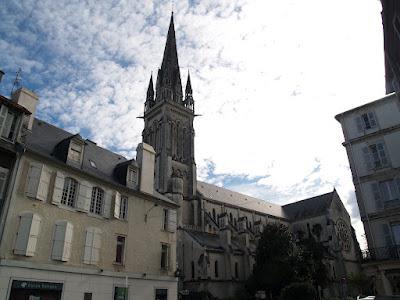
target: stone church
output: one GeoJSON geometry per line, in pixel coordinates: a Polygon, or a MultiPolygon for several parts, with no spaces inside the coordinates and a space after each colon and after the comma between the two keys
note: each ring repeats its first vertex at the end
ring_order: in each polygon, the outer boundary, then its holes
{"type": "Polygon", "coordinates": [[[205,291],[220,299],[234,295],[236,290],[251,273],[254,263],[257,240],[265,224],[272,222],[282,223],[290,227],[295,234],[312,234],[328,248],[327,263],[330,268],[331,285],[326,292],[335,295],[346,292],[346,279],[350,274],[359,272],[358,247],[348,214],[336,191],[287,205],[281,206],[248,196],[197,180],[196,171],[193,121],[195,117],[195,105],[190,76],[188,73],[184,94],[179,66],[173,16],[172,14],[161,67],[158,71],[155,87],[151,76],[145,103],[143,141],[153,147],[156,153],[155,164],[155,189],[180,205],[178,213],[177,273],[180,278],[179,291],[191,295],[205,291]]]}

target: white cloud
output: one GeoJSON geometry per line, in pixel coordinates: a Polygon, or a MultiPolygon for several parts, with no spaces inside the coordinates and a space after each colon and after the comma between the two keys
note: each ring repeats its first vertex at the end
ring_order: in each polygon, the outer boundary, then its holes
{"type": "MultiPolygon", "coordinates": [[[[227,176],[239,175],[243,178],[260,178],[247,184],[236,184],[233,188],[280,203],[311,197],[336,187],[353,217],[355,204],[352,184],[339,123],[334,120],[335,114],[380,97],[384,94],[383,49],[379,2],[374,0],[332,1],[307,0],[301,1],[244,0],[238,1],[182,1],[175,2],[175,22],[182,78],[185,83],[188,68],[191,73],[197,112],[204,115],[195,120],[196,138],[196,156],[200,178],[207,178],[208,161],[215,163],[214,182],[221,185],[227,176]]],[[[35,89],[40,96],[39,116],[63,127],[84,132],[99,144],[130,156],[134,155],[135,147],[140,140],[143,121],[135,118],[142,114],[146,88],[152,70],[156,73],[161,61],[169,19],[170,1],[47,1],[9,1],[1,12],[2,26],[0,33],[1,66],[11,75],[21,65],[24,72],[24,85],[35,89]]],[[[356,218],[352,218],[360,236],[362,231],[356,218]]]]}

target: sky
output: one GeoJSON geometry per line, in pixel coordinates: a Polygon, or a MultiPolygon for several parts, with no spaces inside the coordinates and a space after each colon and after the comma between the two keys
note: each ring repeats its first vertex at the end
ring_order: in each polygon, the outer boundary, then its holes
{"type": "Polygon", "coordinates": [[[0,0],[0,67],[6,74],[0,86],[0,94],[10,96],[16,71],[21,68],[21,85],[34,91],[40,96],[37,117],[96,142],[129,158],[134,157],[144,124],[142,118],[147,87],[151,72],[156,75],[161,63],[171,11],[173,5],[179,61],[183,83],[190,71],[196,113],[202,115],[195,119],[195,148],[199,179],[275,203],[284,204],[329,192],[336,188],[350,215],[361,246],[366,246],[345,149],[341,144],[344,140],[340,124],[333,118],[336,114],[384,96],[384,59],[380,0],[283,0],[200,0],[151,1],[109,0],[105,1],[85,0],[0,0]]]}

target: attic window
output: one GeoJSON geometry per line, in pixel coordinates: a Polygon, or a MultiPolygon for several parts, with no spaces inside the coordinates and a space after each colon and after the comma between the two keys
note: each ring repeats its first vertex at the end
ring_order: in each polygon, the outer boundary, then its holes
{"type": "Polygon", "coordinates": [[[90,160],[89,161],[89,162],[91,166],[91,167],[96,168],[97,168],[96,163],[94,161],[90,160]]]}
{"type": "Polygon", "coordinates": [[[70,144],[69,159],[72,161],[79,163],[81,162],[82,149],[82,145],[77,143],[73,141],[72,140],[70,144]]]}

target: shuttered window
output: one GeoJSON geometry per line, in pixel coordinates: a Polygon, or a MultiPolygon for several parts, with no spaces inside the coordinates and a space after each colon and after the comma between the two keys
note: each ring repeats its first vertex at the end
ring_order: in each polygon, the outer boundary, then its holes
{"type": "Polygon", "coordinates": [[[48,195],[51,177],[51,173],[49,169],[44,165],[40,163],[35,162],[31,162],[29,166],[28,174],[25,189],[25,195],[31,198],[46,201],[48,195]]]}
{"type": "Polygon", "coordinates": [[[368,170],[371,169],[376,169],[386,167],[388,166],[389,162],[387,154],[386,148],[383,142],[380,142],[373,144],[363,147],[362,150],[365,164],[368,170]]]}
{"type": "Polygon", "coordinates": [[[17,117],[16,113],[8,109],[5,105],[1,105],[0,108],[0,136],[8,140],[14,141],[15,135],[15,131],[17,127],[17,117]]]}
{"type": "Polygon", "coordinates": [[[20,255],[31,256],[35,255],[36,246],[39,233],[40,229],[41,218],[36,214],[30,212],[20,215],[20,220],[17,235],[15,242],[14,249],[14,254],[20,255]]]}
{"type": "Polygon", "coordinates": [[[101,188],[95,187],[92,190],[91,202],[90,207],[90,212],[100,215],[101,215],[103,211],[104,199],[104,192],[101,188]]]}
{"type": "Polygon", "coordinates": [[[366,130],[372,129],[376,127],[377,125],[375,115],[373,112],[366,112],[357,117],[356,118],[356,122],[357,128],[359,132],[363,132],[366,130]]]}
{"type": "Polygon", "coordinates": [[[52,257],[53,260],[68,261],[70,257],[71,249],[73,234],[73,225],[67,221],[63,220],[56,222],[55,227],[53,238],[52,257]]]}
{"type": "Polygon", "coordinates": [[[100,258],[101,238],[101,230],[97,228],[93,227],[89,227],[86,231],[85,245],[84,249],[84,253],[83,262],[86,264],[96,264],[98,263],[100,258]]]}
{"type": "Polygon", "coordinates": [[[120,208],[119,219],[124,220],[128,219],[127,218],[128,212],[128,197],[126,196],[121,196],[121,203],[120,208]]]}
{"type": "Polygon", "coordinates": [[[64,179],[64,185],[61,200],[61,204],[63,204],[71,207],[75,207],[75,205],[78,189],[78,183],[75,179],[68,177],[64,179]]]}
{"type": "Polygon", "coordinates": [[[161,269],[164,270],[168,270],[169,266],[169,245],[167,244],[162,244],[161,247],[161,269]]]}

